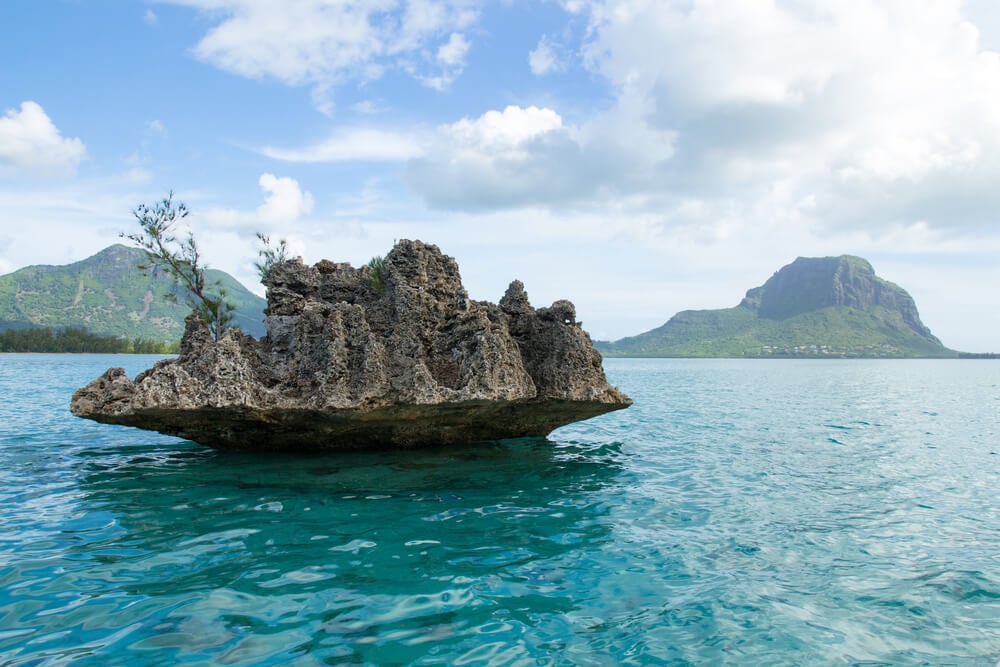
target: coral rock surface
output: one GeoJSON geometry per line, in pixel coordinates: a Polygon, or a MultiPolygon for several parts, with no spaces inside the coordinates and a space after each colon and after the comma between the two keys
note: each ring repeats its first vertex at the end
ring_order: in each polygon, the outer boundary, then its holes
{"type": "Polygon", "coordinates": [[[400,241],[389,253],[376,281],[371,268],[324,261],[310,267],[296,261],[275,265],[265,281],[267,289],[266,336],[259,341],[232,328],[215,341],[204,323],[194,315],[188,317],[180,353],[131,379],[115,367],[73,395],[72,414],[101,422],[140,427],[222,448],[289,450],[346,450],[462,443],[525,436],[545,436],[556,427],[629,406],[632,400],[607,383],[600,356],[576,319],[573,303],[559,300],[547,308],[533,309],[520,281],[513,281],[498,305],[470,300],[461,282],[457,263],[434,246],[417,241],[400,241]]]}

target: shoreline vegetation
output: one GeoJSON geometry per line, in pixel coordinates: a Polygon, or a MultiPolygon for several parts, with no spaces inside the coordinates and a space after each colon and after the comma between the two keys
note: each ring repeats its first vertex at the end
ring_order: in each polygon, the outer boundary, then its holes
{"type": "Polygon", "coordinates": [[[604,358],[680,358],[729,359],[945,359],[968,358],[992,358],[999,356],[992,353],[964,353],[945,348],[925,350],[908,349],[887,343],[847,345],[824,344],[772,345],[745,346],[726,341],[711,340],[704,343],[677,346],[673,349],[624,350],[615,348],[613,344],[600,343],[598,348],[604,358]]]}
{"type": "MultiPolygon", "coordinates": [[[[132,339],[91,333],[82,327],[34,327],[21,329],[10,329],[0,332],[0,353],[137,354],[158,354],[167,355],[179,353],[180,341],[167,342],[138,338],[132,339]]],[[[760,354],[722,355],[617,354],[609,351],[602,352],[602,357],[610,359],[627,358],[754,359],[933,359],[1000,360],[1000,353],[982,353],[960,352],[947,356],[936,355],[920,356],[893,354],[894,350],[880,350],[881,355],[870,350],[847,353],[830,351],[774,350],[760,354]]]]}
{"type": "Polygon", "coordinates": [[[52,328],[48,327],[33,327],[20,329],[8,329],[0,333],[0,353],[93,353],[116,354],[178,354],[180,346],[180,341],[167,342],[138,338],[131,339],[119,337],[94,334],[81,327],[52,328]]]}
{"type": "MultiPolygon", "coordinates": [[[[186,316],[193,308],[217,340],[225,328],[236,327],[260,340],[264,335],[264,301],[227,274],[204,267],[193,235],[178,239],[172,226],[187,215],[186,205],[174,202],[172,193],[152,205],[140,204],[133,212],[141,231],[120,235],[138,247],[115,244],[91,257],[71,265],[27,267],[0,277],[0,352],[177,354],[186,316]]],[[[904,289],[877,276],[871,264],[859,257],[844,255],[837,257],[799,258],[777,272],[761,286],[750,289],[738,306],[721,309],[680,311],[658,328],[614,341],[594,340],[593,345],[604,358],[740,358],[763,359],[924,358],[999,359],[1000,352],[964,353],[945,347],[920,320],[914,300],[904,289]]],[[[272,244],[268,235],[257,233],[261,245],[255,265],[262,280],[274,265],[290,259],[285,240],[272,244]]],[[[383,294],[382,257],[373,257],[366,267],[371,289],[383,294]]]]}

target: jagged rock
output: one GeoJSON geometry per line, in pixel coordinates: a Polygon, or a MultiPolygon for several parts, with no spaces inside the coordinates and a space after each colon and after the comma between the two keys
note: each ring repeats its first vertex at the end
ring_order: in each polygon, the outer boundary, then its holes
{"type": "Polygon", "coordinates": [[[120,368],[113,368],[72,396],[72,414],[101,422],[140,427],[223,448],[338,450],[449,444],[523,436],[543,436],[559,426],[629,406],[632,400],[607,383],[600,359],[569,301],[557,301],[548,308],[533,309],[520,281],[513,281],[498,305],[470,300],[461,282],[457,262],[421,241],[400,241],[385,259],[379,287],[372,268],[322,261],[311,267],[296,261],[276,265],[267,278],[266,336],[260,341],[231,328],[215,342],[204,323],[194,314],[188,317],[178,359],[163,360],[131,381],[120,368]]]}

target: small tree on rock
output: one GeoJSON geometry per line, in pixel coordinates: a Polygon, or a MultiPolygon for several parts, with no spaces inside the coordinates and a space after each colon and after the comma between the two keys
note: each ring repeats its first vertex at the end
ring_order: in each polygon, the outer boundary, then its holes
{"type": "MultiPolygon", "coordinates": [[[[195,238],[190,231],[184,239],[178,239],[174,232],[175,225],[189,215],[189,210],[183,202],[174,205],[172,190],[169,195],[151,206],[141,202],[132,212],[141,229],[136,233],[120,233],[121,237],[130,241],[147,253],[150,263],[139,267],[145,271],[157,268],[164,270],[185,293],[187,302],[207,324],[216,341],[233,318],[233,306],[226,299],[226,291],[217,280],[210,286],[214,293],[208,291],[209,287],[206,283],[205,270],[195,238]]],[[[176,295],[168,294],[167,299],[176,300],[176,295]]]]}
{"type": "Polygon", "coordinates": [[[378,255],[371,258],[367,265],[370,271],[368,279],[370,285],[376,293],[380,296],[384,295],[385,291],[385,265],[383,256],[378,255]]]}
{"type": "Polygon", "coordinates": [[[285,262],[291,259],[287,243],[285,239],[280,239],[276,245],[272,246],[271,241],[269,236],[261,232],[257,232],[256,235],[262,246],[258,251],[258,261],[253,263],[262,282],[267,277],[274,265],[285,262]]]}

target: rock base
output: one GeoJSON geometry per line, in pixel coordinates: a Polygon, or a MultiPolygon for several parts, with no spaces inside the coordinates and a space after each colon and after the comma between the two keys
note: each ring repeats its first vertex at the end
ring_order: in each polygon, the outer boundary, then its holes
{"type": "Polygon", "coordinates": [[[259,410],[234,407],[175,410],[163,409],[140,410],[110,418],[94,415],[96,421],[137,427],[183,438],[220,449],[271,451],[369,451],[452,445],[520,437],[544,437],[557,427],[609,412],[607,404],[574,401],[514,402],[497,401],[417,406],[388,406],[364,412],[349,409],[324,411],[310,410],[259,410]]]}

